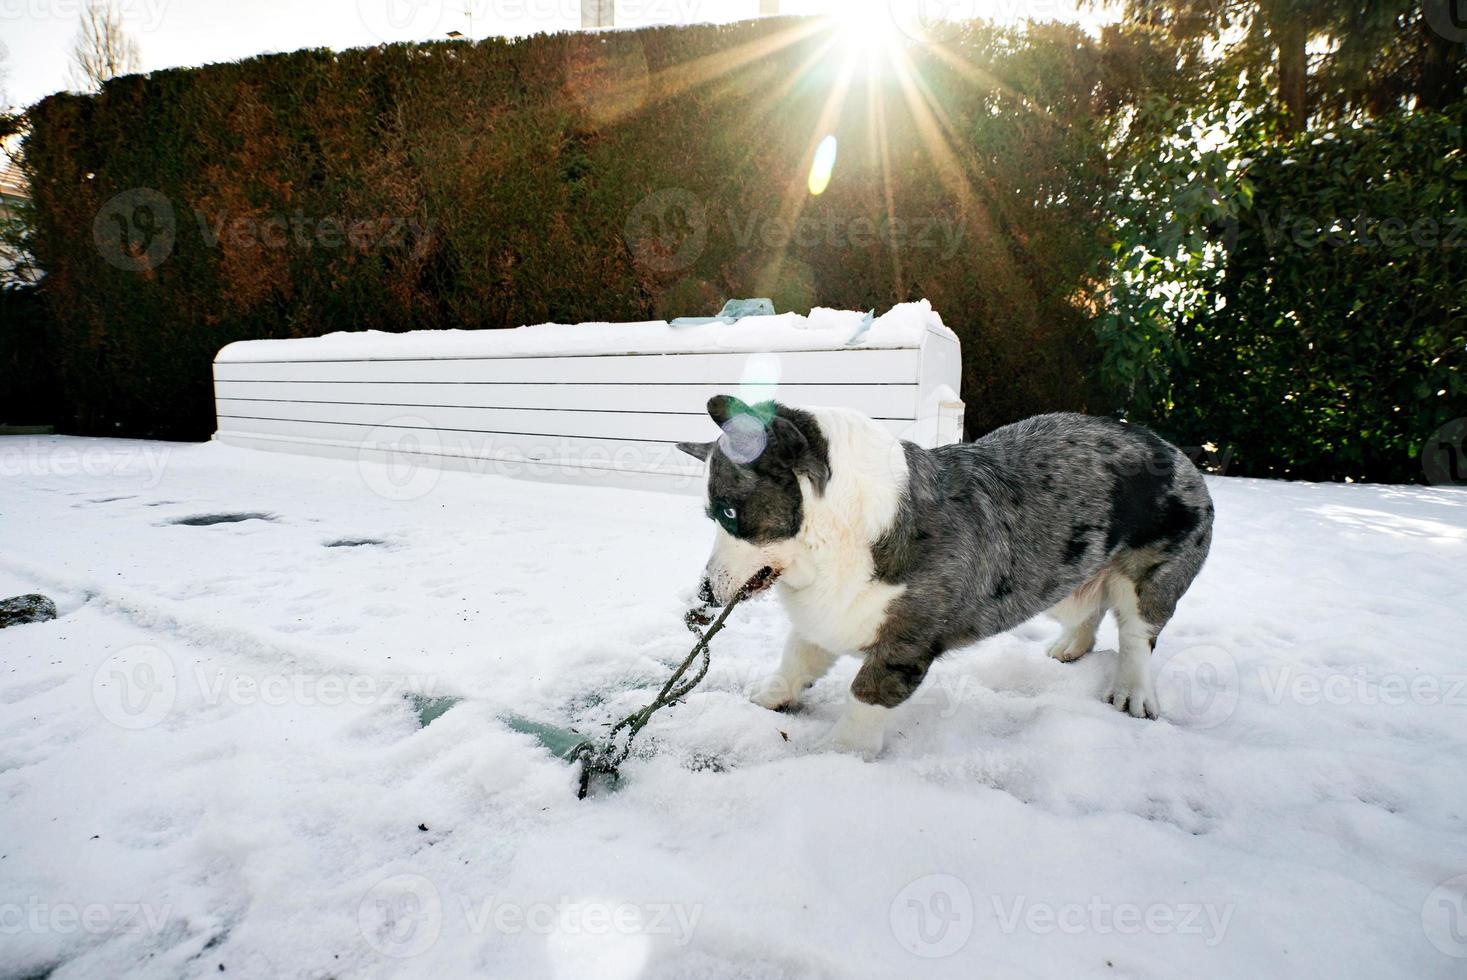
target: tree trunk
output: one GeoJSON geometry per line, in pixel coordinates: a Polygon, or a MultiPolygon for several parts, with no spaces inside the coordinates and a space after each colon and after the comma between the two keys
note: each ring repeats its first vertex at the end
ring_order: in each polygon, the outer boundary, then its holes
{"type": "MultiPolygon", "coordinates": [[[[1419,25],[1423,35],[1420,76],[1416,92],[1420,107],[1441,110],[1461,96],[1462,88],[1460,63],[1467,45],[1467,24],[1463,24],[1461,34],[1453,38],[1443,33],[1424,17],[1419,25]]],[[[1455,21],[1447,21],[1448,32],[1457,25],[1455,21]]],[[[1446,0],[1449,6],[1454,0],[1446,0]]]]}
{"type": "Polygon", "coordinates": [[[1290,135],[1300,133],[1306,128],[1309,116],[1307,81],[1307,32],[1303,24],[1283,12],[1275,24],[1273,31],[1277,47],[1278,94],[1285,111],[1285,128],[1290,135]]]}

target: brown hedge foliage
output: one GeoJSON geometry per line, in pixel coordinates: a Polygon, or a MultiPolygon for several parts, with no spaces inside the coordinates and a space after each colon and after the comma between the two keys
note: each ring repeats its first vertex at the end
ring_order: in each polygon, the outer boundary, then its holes
{"type": "Polygon", "coordinates": [[[544,321],[623,320],[712,312],[726,297],[767,295],[783,310],[822,306],[869,309],[926,296],[963,339],[970,435],[1038,411],[1087,407],[1091,343],[1082,298],[1105,256],[1100,208],[1109,180],[1102,140],[1105,113],[1117,102],[1113,58],[1072,27],[1050,26],[1019,35],[973,24],[941,49],[906,43],[907,72],[850,62],[832,29],[818,21],[784,18],[723,25],[392,46],[342,52],[315,50],[113,80],[97,96],[54,95],[30,110],[25,160],[36,201],[35,255],[43,269],[73,431],[203,439],[214,429],[210,362],[220,346],[238,339],[307,336],[345,329],[496,328],[544,321]],[[840,152],[828,191],[813,198],[804,187],[815,144],[830,131],[840,152]]]}

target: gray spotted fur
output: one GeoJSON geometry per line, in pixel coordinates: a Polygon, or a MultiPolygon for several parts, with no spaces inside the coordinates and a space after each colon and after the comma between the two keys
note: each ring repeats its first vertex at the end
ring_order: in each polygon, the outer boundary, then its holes
{"type": "MultiPolygon", "coordinates": [[[[892,603],[851,689],[859,701],[891,707],[905,701],[922,681],[935,658],[946,651],[1009,630],[1108,575],[1120,575],[1134,583],[1138,610],[1154,641],[1205,561],[1211,540],[1214,509],[1201,474],[1182,452],[1143,427],[1077,414],[1049,414],[1005,426],[973,442],[929,450],[903,442],[909,474],[896,517],[882,537],[871,545],[876,578],[906,587],[892,603]]],[[[827,474],[830,464],[815,416],[781,405],[748,406],[723,395],[710,401],[710,415],[721,425],[738,412],[753,412],[768,420],[769,448],[749,465],[735,465],[713,444],[686,444],[683,450],[709,460],[709,517],[722,523],[723,505],[730,503],[746,524],[726,527],[730,533],[753,541],[794,533],[800,521],[800,491],[794,473],[827,474]]]]}
{"type": "Polygon", "coordinates": [[[1169,621],[1181,597],[1203,565],[1210,545],[1214,510],[1202,476],[1182,452],[1145,428],[1078,414],[1050,414],[1005,426],[974,442],[928,450],[904,443],[910,477],[895,524],[873,548],[878,578],[907,586],[889,608],[887,620],[852,688],[860,700],[891,706],[908,698],[941,652],[1003,632],[1050,608],[1105,571],[1119,573],[1135,583],[1140,614],[1156,634],[1169,621]]]}

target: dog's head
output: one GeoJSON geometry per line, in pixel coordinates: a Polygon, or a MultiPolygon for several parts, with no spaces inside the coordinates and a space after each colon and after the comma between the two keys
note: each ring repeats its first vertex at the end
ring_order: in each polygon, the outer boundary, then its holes
{"type": "Polygon", "coordinates": [[[725,605],[745,584],[755,579],[751,593],[767,588],[789,566],[805,516],[807,493],[822,494],[831,474],[825,438],[812,414],[768,401],[751,406],[731,396],[714,396],[708,403],[708,414],[724,433],[711,443],[679,443],[679,449],[707,463],[707,516],[716,523],[714,550],[707,565],[704,594],[725,605]]]}

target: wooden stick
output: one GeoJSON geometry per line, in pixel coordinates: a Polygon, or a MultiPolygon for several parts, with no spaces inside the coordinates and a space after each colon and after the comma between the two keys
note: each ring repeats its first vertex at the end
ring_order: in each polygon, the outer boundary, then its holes
{"type": "Polygon", "coordinates": [[[700,636],[690,653],[669,678],[652,702],[618,722],[608,734],[604,743],[598,748],[592,740],[587,740],[575,748],[571,758],[581,763],[578,799],[586,798],[594,773],[615,777],[619,774],[619,766],[629,755],[632,741],[658,710],[686,696],[705,678],[711,664],[710,641],[723,627],[733,608],[756,591],[768,574],[767,570],[761,570],[726,604],[719,615],[703,633],[696,626],[705,618],[701,610],[691,610],[685,620],[691,630],[700,636]],[[698,672],[684,684],[677,684],[701,653],[702,662],[698,672]],[[628,732],[620,747],[616,743],[617,735],[624,729],[628,732]]]}

